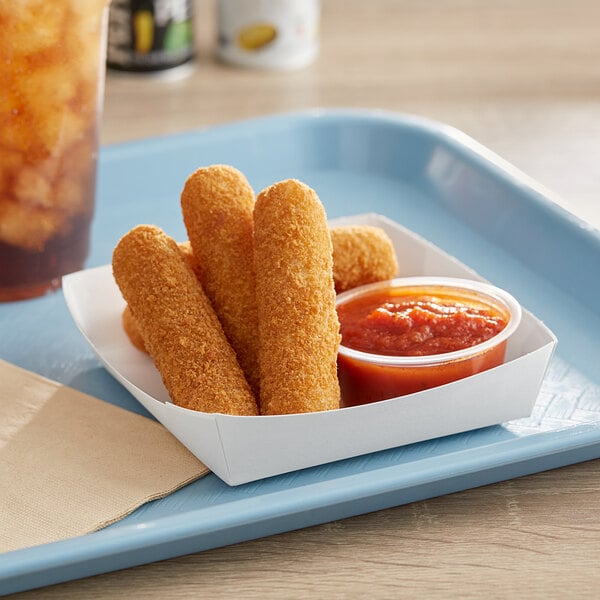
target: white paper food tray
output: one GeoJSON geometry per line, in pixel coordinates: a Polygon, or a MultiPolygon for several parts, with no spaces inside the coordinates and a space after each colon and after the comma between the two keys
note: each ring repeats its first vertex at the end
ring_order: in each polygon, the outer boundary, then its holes
{"type": "MultiPolygon", "coordinates": [[[[62,280],[65,299],[75,322],[109,372],[151,413],[195,455],[226,483],[236,485],[279,474],[403,445],[501,423],[530,415],[557,339],[546,326],[525,309],[519,328],[508,341],[506,361],[503,365],[476,375],[432,389],[394,399],[331,411],[293,415],[249,417],[202,413],[178,407],[172,403],[150,358],[132,346],[122,328],[121,315],[125,304],[112,276],[112,268],[108,265],[68,275],[62,280]]],[[[382,227],[392,239],[399,262],[399,276],[447,276],[484,280],[479,275],[435,246],[389,219],[374,213],[332,220],[331,225],[362,224],[382,227]]]]}

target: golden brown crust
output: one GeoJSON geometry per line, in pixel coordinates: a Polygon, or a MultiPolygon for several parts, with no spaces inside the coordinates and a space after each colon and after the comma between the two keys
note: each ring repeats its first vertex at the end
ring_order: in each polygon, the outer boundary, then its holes
{"type": "Polygon", "coordinates": [[[398,266],[393,244],[383,229],[371,226],[350,225],[346,226],[334,227],[330,230],[333,248],[333,269],[336,293],[339,293],[358,286],[395,277],[398,271],[398,266]]]}
{"type": "Polygon", "coordinates": [[[130,306],[127,304],[122,314],[122,323],[124,331],[133,345],[140,351],[147,352],[143,339],[141,335],[134,316],[130,306]]]}
{"type": "Polygon", "coordinates": [[[113,254],[113,271],[115,279],[126,301],[131,307],[146,347],[162,377],[173,402],[178,405],[195,410],[243,415],[257,414],[257,405],[233,351],[226,339],[219,322],[197,279],[173,240],[158,228],[150,225],[140,225],[129,232],[120,240],[113,254]]]}
{"type": "MultiPolygon", "coordinates": [[[[126,305],[122,315],[122,323],[126,334],[133,345],[141,351],[147,352],[145,345],[134,316],[130,306],[126,305]]],[[[200,276],[200,266],[193,253],[190,242],[188,241],[178,243],[178,247],[188,264],[192,269],[198,280],[200,276]]]]}
{"type": "Polygon", "coordinates": [[[332,247],[324,210],[315,192],[304,184],[295,180],[287,180],[273,185],[260,193],[257,199],[254,213],[256,286],[259,322],[261,385],[260,408],[262,414],[283,414],[338,409],[340,396],[336,365],[337,352],[340,340],[339,325],[335,308],[335,296],[332,271],[332,247]]]}
{"type": "Polygon", "coordinates": [[[198,169],[187,180],[181,195],[181,203],[184,220],[193,251],[201,266],[201,283],[217,314],[227,337],[236,352],[239,361],[253,390],[258,394],[259,386],[258,345],[258,328],[253,257],[253,223],[254,193],[244,175],[235,168],[223,165],[214,165],[198,169]]]}
{"type": "Polygon", "coordinates": [[[201,281],[201,267],[199,262],[193,252],[190,241],[178,242],[178,247],[182,254],[184,258],[189,265],[199,281],[201,281]]]}

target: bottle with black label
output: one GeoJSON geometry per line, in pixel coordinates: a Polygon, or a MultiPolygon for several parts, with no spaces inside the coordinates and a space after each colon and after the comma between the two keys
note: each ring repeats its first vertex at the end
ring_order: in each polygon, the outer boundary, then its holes
{"type": "Polygon", "coordinates": [[[163,71],[184,65],[190,62],[194,55],[193,16],[192,0],[112,0],[109,16],[107,63],[110,68],[126,71],[151,72],[163,71]]]}

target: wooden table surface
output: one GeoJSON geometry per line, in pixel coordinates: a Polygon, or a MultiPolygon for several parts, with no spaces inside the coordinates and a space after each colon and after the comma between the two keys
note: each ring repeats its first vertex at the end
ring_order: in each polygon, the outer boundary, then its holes
{"type": "MultiPolygon", "coordinates": [[[[550,189],[566,208],[600,229],[600,2],[591,0],[324,0],[321,27],[322,50],[316,64],[304,70],[284,73],[262,72],[225,66],[213,59],[214,3],[197,2],[197,42],[199,53],[192,75],[176,81],[137,75],[108,73],[102,139],[105,144],[198,128],[271,113],[318,107],[380,108],[425,116],[455,126],[481,142],[550,189]]],[[[41,598],[342,598],[365,597],[592,598],[600,587],[600,459],[577,465],[302,530],[20,594],[18,599],[41,598]]]]}

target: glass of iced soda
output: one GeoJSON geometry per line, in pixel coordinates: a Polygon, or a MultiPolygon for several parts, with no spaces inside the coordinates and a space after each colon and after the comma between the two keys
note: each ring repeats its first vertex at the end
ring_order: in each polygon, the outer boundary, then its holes
{"type": "Polygon", "coordinates": [[[18,300],[41,295],[60,286],[61,275],[81,269],[89,251],[90,227],[94,206],[98,128],[101,112],[105,64],[106,13],[109,0],[0,0],[0,301],[18,300]]]}

